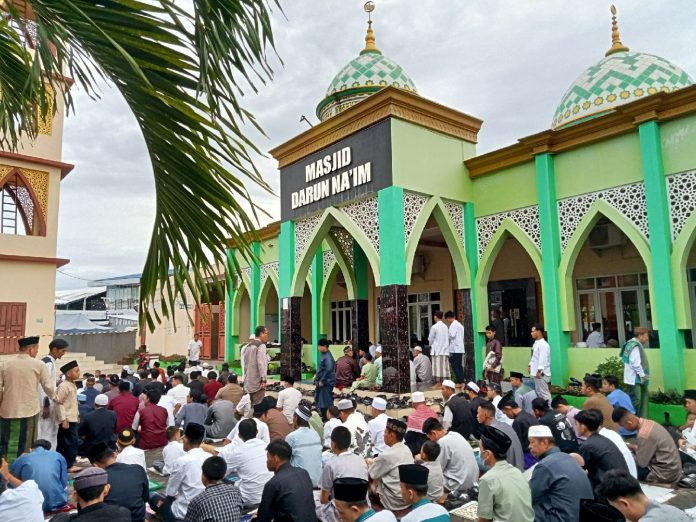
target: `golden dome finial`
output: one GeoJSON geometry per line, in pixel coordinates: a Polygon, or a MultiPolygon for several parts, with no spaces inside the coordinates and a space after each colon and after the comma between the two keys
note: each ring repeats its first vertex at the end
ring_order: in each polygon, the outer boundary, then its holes
{"type": "Polygon", "coordinates": [[[379,49],[375,45],[375,39],[374,32],[372,26],[371,13],[375,10],[375,5],[373,1],[369,1],[364,4],[364,11],[368,13],[368,27],[367,32],[365,38],[365,48],[361,52],[361,54],[369,52],[373,52],[380,53],[379,49]]]}
{"type": "Polygon", "coordinates": [[[617,11],[613,4],[610,9],[612,16],[612,45],[609,50],[605,54],[605,56],[620,52],[626,52],[630,49],[621,42],[617,19],[616,13],[617,11]]]}

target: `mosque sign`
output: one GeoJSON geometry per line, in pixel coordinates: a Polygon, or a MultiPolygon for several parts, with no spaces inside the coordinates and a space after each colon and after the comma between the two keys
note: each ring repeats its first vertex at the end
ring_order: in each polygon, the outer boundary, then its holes
{"type": "Polygon", "coordinates": [[[392,182],[391,161],[391,128],[389,119],[356,133],[322,150],[281,169],[281,221],[297,219],[322,209],[355,200],[389,186],[392,182]]]}

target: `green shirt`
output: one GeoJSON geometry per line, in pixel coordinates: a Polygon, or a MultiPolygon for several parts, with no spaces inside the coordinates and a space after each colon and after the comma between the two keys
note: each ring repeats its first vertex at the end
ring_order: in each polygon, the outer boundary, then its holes
{"type": "Polygon", "coordinates": [[[361,375],[363,377],[364,381],[372,385],[376,383],[378,371],[376,365],[370,362],[362,366],[361,375]]]}
{"type": "Polygon", "coordinates": [[[534,514],[531,499],[531,492],[527,481],[520,470],[503,460],[498,463],[481,477],[479,482],[478,517],[503,522],[507,521],[514,522],[534,522],[534,514]]]}

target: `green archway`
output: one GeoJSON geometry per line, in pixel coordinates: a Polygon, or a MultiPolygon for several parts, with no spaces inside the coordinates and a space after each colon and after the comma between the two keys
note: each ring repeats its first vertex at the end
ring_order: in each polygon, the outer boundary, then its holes
{"type": "MultiPolygon", "coordinates": [[[[235,290],[232,302],[232,318],[229,335],[239,337],[240,333],[241,309],[241,305],[245,292],[248,296],[248,286],[244,279],[240,277],[240,284],[235,290]]],[[[244,336],[249,335],[245,331],[244,336]]]]}
{"type": "MultiPolygon", "coordinates": [[[[597,221],[603,217],[607,218],[623,232],[637,249],[647,269],[651,308],[655,311],[653,277],[650,249],[647,241],[633,223],[614,207],[602,200],[598,199],[591,206],[578,225],[575,231],[569,240],[559,264],[559,289],[561,308],[561,323],[564,331],[575,331],[576,323],[574,299],[573,273],[578,254],[597,221]]],[[[657,330],[657,314],[653,314],[653,328],[657,330]]]]}
{"type": "Polygon", "coordinates": [[[674,291],[677,326],[680,329],[688,330],[692,329],[691,304],[688,287],[687,268],[687,263],[690,252],[696,240],[696,211],[686,221],[681,231],[674,242],[672,253],[672,272],[674,291]]]}
{"type": "Polygon", "coordinates": [[[258,303],[256,304],[257,308],[257,316],[262,323],[266,315],[266,301],[271,288],[275,289],[277,296],[278,294],[278,280],[275,272],[269,270],[267,277],[262,283],[262,287],[259,296],[258,303]]]}
{"type": "Polygon", "coordinates": [[[451,219],[441,198],[434,196],[429,199],[420,213],[414,224],[412,232],[406,247],[406,277],[409,284],[411,280],[413,264],[418,244],[431,214],[434,217],[447,245],[454,266],[457,279],[457,288],[470,288],[470,271],[463,246],[464,237],[458,238],[459,233],[451,219]]]}

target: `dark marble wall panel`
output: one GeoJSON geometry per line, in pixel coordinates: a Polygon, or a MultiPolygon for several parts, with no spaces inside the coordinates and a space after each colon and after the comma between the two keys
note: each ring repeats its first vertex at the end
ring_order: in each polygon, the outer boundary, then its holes
{"type": "Polygon", "coordinates": [[[465,375],[468,380],[476,381],[475,370],[475,344],[476,336],[475,336],[472,310],[471,289],[454,289],[455,297],[455,303],[457,318],[463,325],[465,332],[464,342],[465,350],[465,375]]]}
{"type": "Polygon", "coordinates": [[[354,347],[367,349],[369,346],[369,313],[368,300],[364,299],[351,300],[351,315],[352,319],[351,330],[351,338],[354,347]]]}
{"type": "Polygon", "coordinates": [[[410,393],[409,344],[407,289],[407,285],[389,285],[380,288],[380,330],[383,353],[383,390],[389,393],[410,393]]]}
{"type": "Polygon", "coordinates": [[[290,297],[281,299],[281,314],[280,318],[281,340],[281,374],[291,374],[298,382],[301,378],[302,344],[301,331],[301,297],[290,297]]]}

